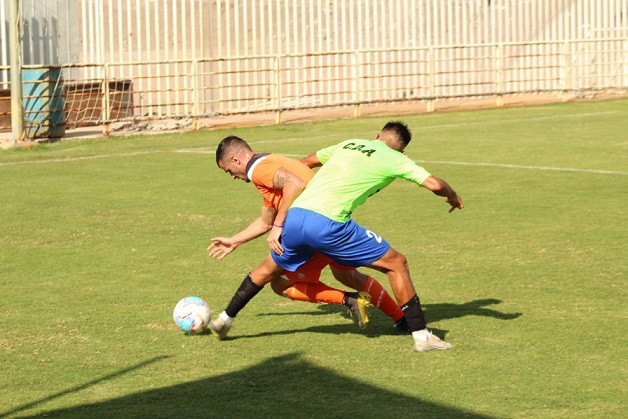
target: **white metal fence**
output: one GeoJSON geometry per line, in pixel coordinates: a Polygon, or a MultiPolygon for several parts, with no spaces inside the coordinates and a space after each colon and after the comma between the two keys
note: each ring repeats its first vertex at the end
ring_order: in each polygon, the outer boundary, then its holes
{"type": "MultiPolygon", "coordinates": [[[[193,118],[246,113],[405,101],[428,101],[432,108],[438,99],[508,95],[523,93],[553,92],[567,96],[575,93],[628,88],[628,0],[59,0],[23,0],[22,5],[24,63],[36,66],[61,65],[68,125],[76,125],[146,118],[193,118]]],[[[3,36],[1,78],[8,87],[7,44],[3,36]]],[[[0,28],[6,36],[6,4],[0,10],[0,28]]]]}

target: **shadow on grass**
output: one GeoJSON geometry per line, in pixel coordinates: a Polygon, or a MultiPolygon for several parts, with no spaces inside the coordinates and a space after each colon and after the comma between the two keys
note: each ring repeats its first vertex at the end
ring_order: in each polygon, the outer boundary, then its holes
{"type": "Polygon", "coordinates": [[[496,299],[481,299],[459,304],[446,303],[430,304],[423,304],[428,322],[434,322],[467,316],[477,316],[490,317],[502,320],[511,320],[520,317],[523,313],[503,313],[485,306],[498,305],[503,301],[496,299]]]}
{"type": "Polygon", "coordinates": [[[171,356],[158,356],[135,365],[121,370],[115,373],[109,374],[95,380],[86,383],[51,395],[24,405],[7,412],[0,412],[0,417],[2,417],[18,413],[25,410],[35,407],[44,403],[70,394],[79,392],[95,385],[118,377],[156,362],[170,357],[171,356]]]}
{"type": "MultiPolygon", "coordinates": [[[[469,316],[477,316],[490,317],[502,320],[512,320],[522,316],[522,312],[504,313],[487,307],[503,302],[497,299],[481,299],[459,304],[448,303],[428,304],[423,304],[423,306],[428,324],[444,320],[469,316]]],[[[345,325],[336,325],[314,326],[303,329],[286,330],[249,335],[232,336],[231,339],[242,338],[250,338],[270,335],[299,333],[305,331],[323,333],[357,333],[364,334],[365,332],[357,329],[354,324],[349,323],[345,325]]],[[[391,328],[391,320],[376,309],[371,309],[372,316],[366,334],[372,336],[394,334],[400,334],[391,328]]],[[[338,305],[317,304],[318,311],[312,311],[277,313],[270,313],[258,314],[262,316],[289,316],[300,315],[315,316],[346,312],[346,307],[338,305]]],[[[436,335],[444,339],[446,332],[433,329],[436,335]]]]}
{"type": "MultiPolygon", "coordinates": [[[[241,417],[268,418],[337,418],[394,417],[417,418],[486,418],[490,417],[396,393],[348,378],[304,360],[297,352],[269,359],[247,369],[183,384],[141,392],[102,402],[82,405],[71,408],[48,411],[41,413],[49,418],[172,418],[176,417],[201,418],[237,418],[241,417]]],[[[420,386],[420,374],[415,385],[420,386]]]]}
{"type": "MultiPolygon", "coordinates": [[[[428,304],[422,304],[429,322],[433,322],[467,316],[478,316],[491,317],[502,320],[511,320],[519,317],[523,314],[518,312],[512,313],[505,313],[486,307],[499,304],[503,301],[496,299],[481,299],[459,304],[448,303],[428,304]]],[[[265,313],[260,315],[270,316],[317,315],[323,315],[336,312],[346,311],[346,307],[338,305],[317,304],[318,312],[307,311],[299,312],[273,313],[265,313]]],[[[376,308],[371,310],[377,312],[376,308]]]]}

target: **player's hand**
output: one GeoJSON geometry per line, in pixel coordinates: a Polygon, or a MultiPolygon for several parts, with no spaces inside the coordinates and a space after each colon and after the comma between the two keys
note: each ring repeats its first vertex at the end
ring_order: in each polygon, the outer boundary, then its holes
{"type": "Polygon", "coordinates": [[[449,213],[453,212],[456,209],[463,209],[464,205],[460,196],[456,195],[455,197],[446,197],[445,200],[451,207],[449,210],[449,213]]]}
{"type": "Polygon", "coordinates": [[[208,255],[219,260],[223,258],[237,248],[238,244],[225,237],[216,237],[211,239],[212,243],[207,247],[208,255]]]}
{"type": "Polygon", "coordinates": [[[279,255],[283,255],[283,248],[280,243],[280,238],[283,228],[281,227],[273,226],[267,239],[269,246],[273,251],[279,255]]]}

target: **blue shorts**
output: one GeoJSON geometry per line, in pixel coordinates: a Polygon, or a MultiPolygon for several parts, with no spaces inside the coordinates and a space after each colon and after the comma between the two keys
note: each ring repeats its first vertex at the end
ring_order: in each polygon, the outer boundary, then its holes
{"type": "Polygon", "coordinates": [[[291,208],[288,212],[281,237],[281,242],[284,252],[281,256],[271,251],[272,259],[285,270],[293,272],[311,258],[316,251],[329,257],[340,265],[352,267],[368,266],[383,256],[390,248],[389,243],[382,238],[351,220],[341,223],[314,212],[300,208],[291,208]]]}

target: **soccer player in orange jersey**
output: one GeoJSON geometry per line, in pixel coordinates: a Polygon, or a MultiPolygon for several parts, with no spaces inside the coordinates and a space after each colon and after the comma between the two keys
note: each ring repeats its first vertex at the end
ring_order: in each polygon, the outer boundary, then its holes
{"type": "MultiPolygon", "coordinates": [[[[281,249],[279,239],[288,208],[314,175],[313,171],[300,161],[276,154],[255,154],[247,142],[237,136],[231,136],[222,140],[216,154],[217,165],[233,178],[253,183],[263,198],[262,214],[244,229],[230,237],[214,237],[208,249],[210,256],[221,259],[233,251],[239,246],[270,231],[267,241],[272,250],[281,249]]],[[[368,322],[368,309],[369,301],[393,319],[395,329],[407,332],[407,325],[402,311],[377,280],[352,268],[341,266],[322,254],[316,254],[295,272],[284,271],[280,277],[271,281],[271,287],[277,294],[294,300],[332,304],[343,304],[347,306],[362,329],[368,322]],[[321,270],[329,265],[335,279],[358,292],[347,292],[330,287],[320,281],[321,270]]],[[[239,310],[233,300],[223,314],[233,319],[239,310]]],[[[259,287],[249,279],[240,286],[246,288],[259,287]]]]}

